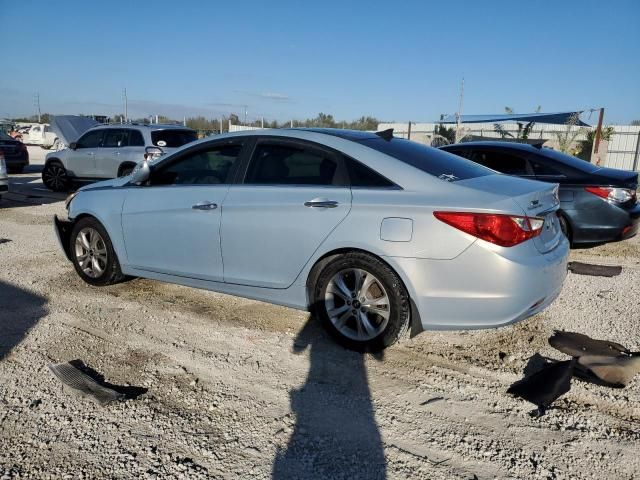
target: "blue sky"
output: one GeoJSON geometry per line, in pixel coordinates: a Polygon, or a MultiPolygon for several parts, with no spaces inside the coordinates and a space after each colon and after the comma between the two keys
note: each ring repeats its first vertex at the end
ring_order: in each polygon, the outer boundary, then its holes
{"type": "MultiPolygon", "coordinates": [[[[369,114],[388,121],[430,121],[457,110],[461,77],[465,76],[465,114],[502,113],[505,104],[524,114],[539,105],[547,112],[605,106],[607,123],[624,123],[640,117],[640,1],[440,1],[296,2],[274,1],[151,1],[65,2],[0,0],[0,41],[3,46],[0,81],[0,117],[34,114],[34,94],[39,91],[42,110],[57,113],[121,113],[122,89],[127,87],[130,115],[166,114],[175,117],[202,114],[210,118],[233,111],[242,117],[246,105],[249,118],[287,119],[312,117],[321,111],[343,120],[369,114]]],[[[595,123],[595,115],[585,120],[595,123]]]]}

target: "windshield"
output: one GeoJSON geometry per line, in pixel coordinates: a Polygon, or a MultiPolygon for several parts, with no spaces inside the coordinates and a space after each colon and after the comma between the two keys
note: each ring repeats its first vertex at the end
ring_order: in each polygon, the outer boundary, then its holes
{"type": "Polygon", "coordinates": [[[455,181],[495,174],[494,171],[456,155],[408,140],[393,137],[390,141],[382,138],[370,138],[353,140],[363,145],[388,155],[438,178],[448,181],[455,181]]]}
{"type": "Polygon", "coordinates": [[[169,129],[165,130],[156,130],[151,132],[152,143],[156,146],[173,148],[180,147],[197,139],[196,131],[188,130],[169,129]]]}

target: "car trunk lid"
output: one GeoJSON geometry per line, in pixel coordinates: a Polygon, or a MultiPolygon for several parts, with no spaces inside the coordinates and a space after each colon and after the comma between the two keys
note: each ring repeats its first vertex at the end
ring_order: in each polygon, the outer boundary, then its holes
{"type": "MultiPolygon", "coordinates": [[[[541,233],[532,239],[536,247],[542,254],[554,249],[562,239],[562,234],[557,213],[559,207],[558,184],[551,184],[514,177],[507,175],[497,174],[478,177],[457,182],[457,184],[494,194],[511,198],[527,217],[535,217],[544,219],[541,233]]],[[[514,215],[519,213],[514,208],[514,215]]]]}
{"type": "Polygon", "coordinates": [[[603,167],[593,172],[594,175],[601,177],[602,181],[608,185],[633,189],[637,189],[638,185],[638,172],[603,167]]]}

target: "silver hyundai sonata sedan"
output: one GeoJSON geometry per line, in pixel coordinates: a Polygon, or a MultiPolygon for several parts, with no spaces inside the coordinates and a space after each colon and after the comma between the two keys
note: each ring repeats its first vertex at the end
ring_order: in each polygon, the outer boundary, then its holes
{"type": "Polygon", "coordinates": [[[242,296],[313,312],[339,342],[352,349],[375,351],[393,344],[409,327],[413,334],[426,329],[468,329],[498,327],[524,319],[546,308],[559,295],[566,273],[568,242],[559,228],[557,186],[503,175],[451,154],[393,136],[391,131],[374,133],[326,129],[253,130],[208,138],[189,145],[151,164],[141,163],[131,175],[84,187],[67,199],[68,219],[55,219],[55,228],[63,249],[82,279],[94,286],[110,285],[132,275],[242,296]]]}

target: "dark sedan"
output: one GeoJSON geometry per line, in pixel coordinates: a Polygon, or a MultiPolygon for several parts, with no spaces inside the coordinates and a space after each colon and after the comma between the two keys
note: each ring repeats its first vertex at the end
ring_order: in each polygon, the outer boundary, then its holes
{"type": "Polygon", "coordinates": [[[561,203],[559,214],[563,230],[573,245],[600,243],[628,238],[637,233],[640,221],[640,205],[637,201],[638,172],[599,167],[588,162],[552,149],[527,144],[493,141],[472,142],[443,146],[443,150],[456,154],[505,174],[560,184],[559,194],[561,203]]]}
{"type": "Polygon", "coordinates": [[[29,157],[26,145],[24,145],[21,141],[14,139],[5,133],[0,132],[0,151],[4,156],[8,172],[11,173],[21,173],[26,166],[29,165],[29,157]]]}

